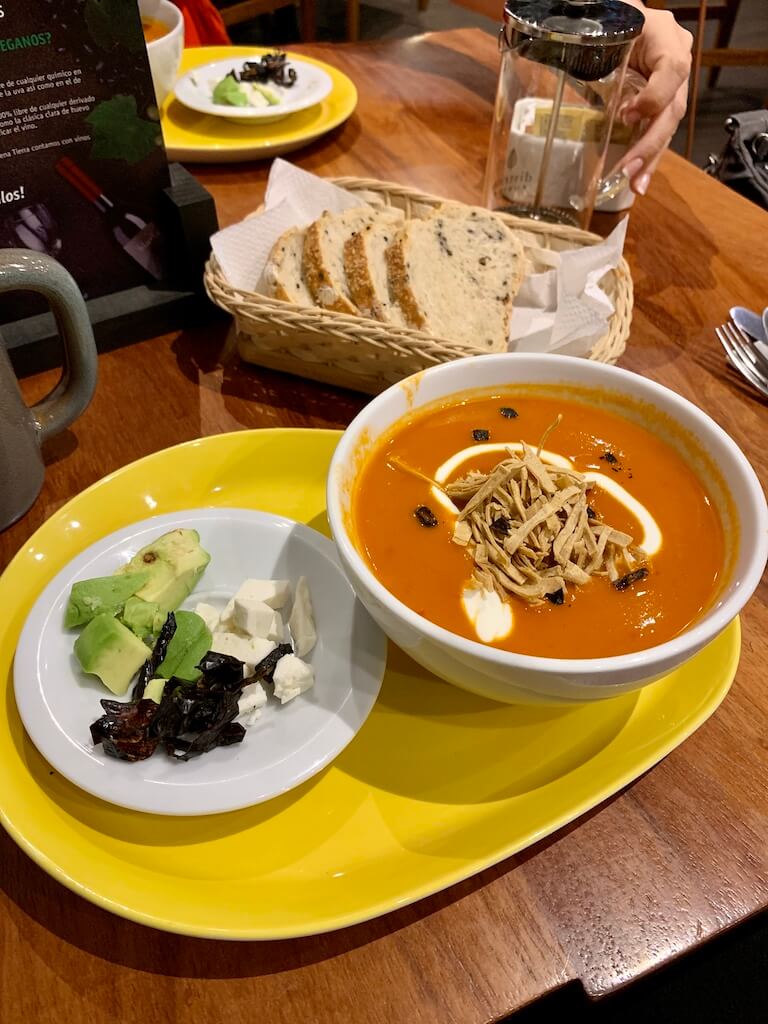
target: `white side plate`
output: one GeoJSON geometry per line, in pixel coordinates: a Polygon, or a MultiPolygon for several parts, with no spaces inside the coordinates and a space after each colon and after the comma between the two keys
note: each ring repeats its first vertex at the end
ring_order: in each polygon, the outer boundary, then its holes
{"type": "Polygon", "coordinates": [[[166,815],[197,815],[219,813],[266,801],[304,782],[329,764],[347,745],[363,725],[378,696],[386,661],[386,639],[357,599],[338,562],[334,544],[314,530],[286,518],[250,510],[219,508],[181,511],[135,523],[97,542],[68,564],[41,593],[23,628],[14,663],[15,697],[24,726],[39,751],[57,771],[84,790],[107,801],[136,810],[166,815]],[[296,579],[307,576],[317,621],[318,643],[307,659],[315,669],[315,688],[282,707],[272,699],[239,745],[216,749],[188,762],[176,761],[159,748],[148,760],[129,764],[104,755],[101,746],[93,747],[88,726],[102,714],[100,699],[113,697],[95,676],[83,674],[72,651],[78,630],[64,630],[63,618],[71,586],[75,581],[110,574],[151,540],[176,527],[195,528],[212,559],[193,593],[182,607],[193,609],[200,600],[222,605],[247,577],[296,579]]]}
{"type": "MultiPolygon", "coordinates": [[[[194,68],[180,79],[174,87],[175,96],[182,104],[200,113],[223,117],[235,121],[260,123],[273,122],[322,102],[331,91],[333,84],[329,75],[323,69],[294,59],[287,64],[298,73],[294,85],[284,88],[270,81],[265,83],[282,101],[276,106],[258,107],[237,107],[213,102],[212,94],[215,85],[234,70],[239,77],[246,59],[229,59],[214,62],[194,68]]],[[[260,55],[254,55],[253,60],[257,60],[260,55]]]]}

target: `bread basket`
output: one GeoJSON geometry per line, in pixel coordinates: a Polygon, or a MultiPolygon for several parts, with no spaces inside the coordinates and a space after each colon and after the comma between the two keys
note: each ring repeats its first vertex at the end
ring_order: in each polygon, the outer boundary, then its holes
{"type": "MultiPolygon", "coordinates": [[[[244,361],[370,394],[379,393],[397,381],[430,366],[486,351],[468,345],[442,340],[418,330],[396,327],[371,319],[314,308],[302,307],[258,293],[234,288],[227,281],[213,255],[206,266],[205,287],[212,301],[235,317],[239,355],[244,361]]],[[[633,293],[631,276],[624,258],[615,270],[608,272],[601,284],[615,306],[607,332],[594,346],[588,358],[613,364],[625,349],[631,321],[633,293]]],[[[333,183],[359,195],[362,202],[378,206],[393,206],[403,210],[407,216],[416,216],[446,200],[395,184],[369,179],[347,177],[332,179],[333,183]]],[[[560,250],[599,243],[600,236],[573,227],[540,223],[505,214],[498,214],[510,227],[523,233],[524,245],[560,250]]]]}

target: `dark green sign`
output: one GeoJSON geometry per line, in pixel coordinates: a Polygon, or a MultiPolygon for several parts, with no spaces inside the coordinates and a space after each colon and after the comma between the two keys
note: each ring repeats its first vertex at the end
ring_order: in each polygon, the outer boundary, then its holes
{"type": "MultiPolygon", "coordinates": [[[[25,247],[52,254],[73,274],[88,299],[163,278],[162,240],[157,228],[159,195],[168,184],[168,171],[138,8],[135,0],[0,0],[0,247],[25,247]]],[[[0,300],[0,323],[39,311],[32,301],[14,298],[0,300]]]]}

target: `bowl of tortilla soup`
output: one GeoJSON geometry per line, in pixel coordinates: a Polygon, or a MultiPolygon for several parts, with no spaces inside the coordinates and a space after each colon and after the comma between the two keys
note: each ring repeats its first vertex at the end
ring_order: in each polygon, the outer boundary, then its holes
{"type": "Polygon", "coordinates": [[[768,555],[768,513],[759,480],[738,446],[707,414],[677,394],[632,372],[576,358],[530,354],[506,354],[458,360],[420,373],[379,394],[349,426],[335,453],[328,480],[328,516],[344,567],[362,603],[390,638],[418,662],[449,682],[492,699],[510,702],[567,703],[605,698],[644,687],[682,664],[718,635],[739,612],[759,583],[768,555]]]}

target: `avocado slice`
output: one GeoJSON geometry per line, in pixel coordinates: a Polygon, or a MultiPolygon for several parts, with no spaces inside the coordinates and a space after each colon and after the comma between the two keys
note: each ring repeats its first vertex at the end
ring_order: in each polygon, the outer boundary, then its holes
{"type": "Polygon", "coordinates": [[[123,611],[119,616],[122,622],[140,638],[158,634],[168,614],[160,610],[158,603],[146,601],[136,596],[132,596],[126,601],[123,611]]]}
{"type": "Polygon", "coordinates": [[[213,103],[217,105],[230,105],[240,107],[244,107],[248,105],[248,100],[239,83],[234,77],[231,72],[215,85],[212,95],[213,103]]]}
{"type": "Polygon", "coordinates": [[[148,581],[135,593],[140,599],[157,604],[161,612],[174,611],[192,591],[210,560],[210,555],[201,547],[197,531],[189,529],[176,529],[165,534],[140,550],[128,564],[116,570],[116,576],[140,572],[148,572],[148,581]]]}
{"type": "Polygon", "coordinates": [[[64,620],[65,629],[86,624],[99,614],[117,615],[126,603],[148,581],[148,572],[133,572],[118,576],[94,578],[77,582],[72,586],[64,620]]]}
{"type": "Polygon", "coordinates": [[[134,676],[153,652],[124,625],[110,614],[101,614],[94,617],[86,626],[75,642],[74,651],[84,671],[98,676],[115,695],[121,696],[126,693],[134,676]]]}
{"type": "Polygon", "coordinates": [[[142,698],[143,699],[150,699],[159,704],[161,701],[167,680],[163,678],[154,678],[147,683],[142,698]]]}
{"type": "Polygon", "coordinates": [[[168,645],[165,657],[157,669],[157,675],[169,680],[173,676],[187,682],[194,682],[200,677],[201,673],[197,666],[208,651],[212,642],[212,634],[201,617],[193,612],[179,611],[175,613],[176,623],[176,630],[168,645]]]}

